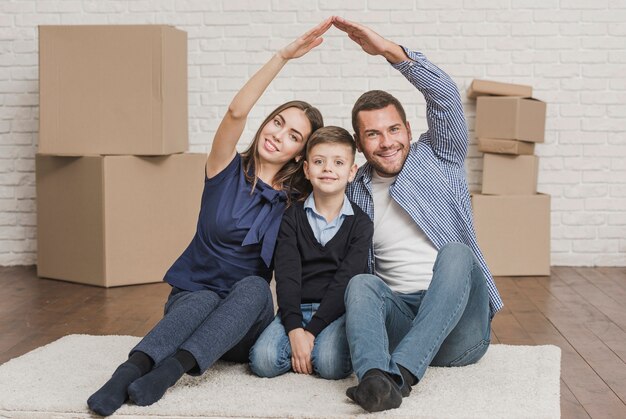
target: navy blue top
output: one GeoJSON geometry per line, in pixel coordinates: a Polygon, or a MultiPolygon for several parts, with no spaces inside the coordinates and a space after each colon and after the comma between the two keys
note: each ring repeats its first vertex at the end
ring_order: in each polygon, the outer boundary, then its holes
{"type": "Polygon", "coordinates": [[[285,210],[286,196],[285,192],[276,190],[259,179],[251,195],[251,184],[245,179],[241,156],[237,153],[231,163],[221,172],[210,179],[205,176],[205,184],[203,192],[197,230],[190,244],[166,273],[164,280],[173,286],[187,291],[210,290],[215,292],[223,298],[237,281],[251,275],[258,275],[270,282],[272,274],[271,261],[282,216],[285,210]]]}

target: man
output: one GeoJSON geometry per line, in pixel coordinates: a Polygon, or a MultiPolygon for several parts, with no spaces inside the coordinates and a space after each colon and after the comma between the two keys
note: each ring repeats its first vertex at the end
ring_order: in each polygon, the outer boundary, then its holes
{"type": "Polygon", "coordinates": [[[419,53],[402,47],[382,37],[366,27],[335,16],[333,24],[344,32],[368,54],[382,56],[424,95],[426,100],[428,129],[413,145],[410,126],[400,102],[384,91],[371,91],[362,95],[353,106],[352,119],[356,144],[367,160],[348,189],[348,196],[374,220],[374,235],[369,257],[369,274],[358,275],[351,280],[345,294],[347,335],[354,368],[360,384],[347,390],[347,395],[369,412],[398,408],[402,400],[423,377],[428,366],[461,366],[477,362],[487,350],[490,340],[491,319],[503,304],[476,241],[464,165],[468,142],[468,135],[460,97],[450,77],[419,53]]]}

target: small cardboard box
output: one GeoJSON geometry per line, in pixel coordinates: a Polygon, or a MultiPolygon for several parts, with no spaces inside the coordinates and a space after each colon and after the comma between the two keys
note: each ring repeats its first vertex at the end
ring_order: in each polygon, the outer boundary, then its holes
{"type": "Polygon", "coordinates": [[[482,193],[488,195],[532,195],[537,193],[538,167],[539,157],[532,155],[522,155],[518,156],[484,153],[483,164],[482,193]]]}
{"type": "Polygon", "coordinates": [[[479,138],[478,141],[478,147],[479,151],[486,153],[506,154],[517,155],[534,155],[535,143],[522,141],[501,139],[479,138]]]}
{"type": "Polygon", "coordinates": [[[505,96],[532,97],[532,86],[499,82],[484,80],[474,79],[467,90],[467,98],[474,98],[485,95],[505,96]]]}
{"type": "Polygon", "coordinates": [[[37,218],[38,226],[38,276],[106,287],[162,281],[166,271],[187,246],[195,233],[204,183],[206,154],[179,154],[155,157],[114,156],[61,157],[37,154],[36,159],[37,218]]]}
{"type": "Polygon", "coordinates": [[[496,276],[533,276],[550,274],[550,196],[543,194],[520,196],[522,195],[485,195],[475,194],[471,196],[474,216],[474,224],[478,243],[485,257],[488,266],[492,274],[496,276]]]}
{"type": "Polygon", "coordinates": [[[478,138],[490,138],[507,139],[543,143],[545,134],[546,103],[532,98],[511,97],[479,96],[477,100],[475,133],[478,138]]]}
{"type": "Polygon", "coordinates": [[[188,145],[187,52],[187,33],[165,25],[80,25],[76,26],[39,26],[39,37],[40,124],[38,153],[61,155],[164,155],[187,151],[188,145]]]}

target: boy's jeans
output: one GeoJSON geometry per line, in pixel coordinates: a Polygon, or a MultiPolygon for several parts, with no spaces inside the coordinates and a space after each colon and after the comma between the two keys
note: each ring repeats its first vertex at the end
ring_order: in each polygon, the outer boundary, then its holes
{"type": "Polygon", "coordinates": [[[351,279],[345,294],[346,312],[346,330],[355,372],[360,381],[368,370],[375,368],[394,374],[402,381],[398,365],[402,365],[420,380],[429,366],[462,366],[477,362],[487,351],[490,341],[490,315],[488,291],[484,275],[470,248],[460,243],[450,243],[440,249],[433,270],[433,277],[428,290],[409,294],[394,293],[379,277],[367,274],[358,275],[351,279]]]}
{"type": "MultiPolygon", "coordinates": [[[[311,356],[314,372],[326,379],[339,379],[347,377],[352,371],[349,350],[345,330],[345,315],[342,316],[327,326],[316,336],[311,356]]],[[[266,328],[250,351],[250,367],[255,374],[262,377],[274,377],[288,372],[292,367],[291,359],[292,353],[288,336],[280,319],[280,315],[276,315],[271,324],[266,328]]],[[[300,305],[303,317],[303,328],[309,322],[316,311],[319,307],[319,303],[309,303],[300,305]]]]}

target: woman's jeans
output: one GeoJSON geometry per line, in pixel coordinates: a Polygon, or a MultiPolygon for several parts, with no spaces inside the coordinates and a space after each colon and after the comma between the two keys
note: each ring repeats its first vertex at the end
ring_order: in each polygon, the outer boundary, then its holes
{"type": "Polygon", "coordinates": [[[198,368],[190,371],[191,375],[200,375],[219,359],[237,362],[248,362],[249,350],[263,330],[270,324],[273,316],[273,304],[270,289],[266,280],[257,276],[249,276],[236,283],[225,298],[221,298],[214,292],[206,290],[189,292],[174,287],[165,305],[165,315],[131,352],[140,351],[146,353],[157,365],[180,350],[185,350],[191,353],[198,363],[198,368]]]}
{"type": "Polygon", "coordinates": [[[346,316],[346,331],[355,372],[360,381],[368,370],[375,368],[394,374],[401,384],[402,379],[398,365],[403,366],[419,379],[423,377],[428,366],[462,366],[477,362],[487,351],[490,341],[490,326],[491,322],[488,292],[485,277],[470,248],[461,243],[450,243],[440,249],[433,270],[433,277],[428,290],[407,294],[394,293],[379,277],[367,274],[354,276],[350,281],[345,294],[346,316]]]}
{"type": "MultiPolygon", "coordinates": [[[[314,372],[326,379],[339,379],[347,377],[352,371],[349,349],[345,332],[345,314],[326,327],[316,336],[311,356],[314,372]]],[[[292,353],[289,338],[278,314],[273,321],[261,335],[250,352],[250,367],[255,374],[262,377],[274,377],[290,371],[292,367],[291,357],[292,353]]],[[[302,326],[305,328],[320,305],[317,303],[301,304],[301,309],[303,317],[302,326]]]]}

